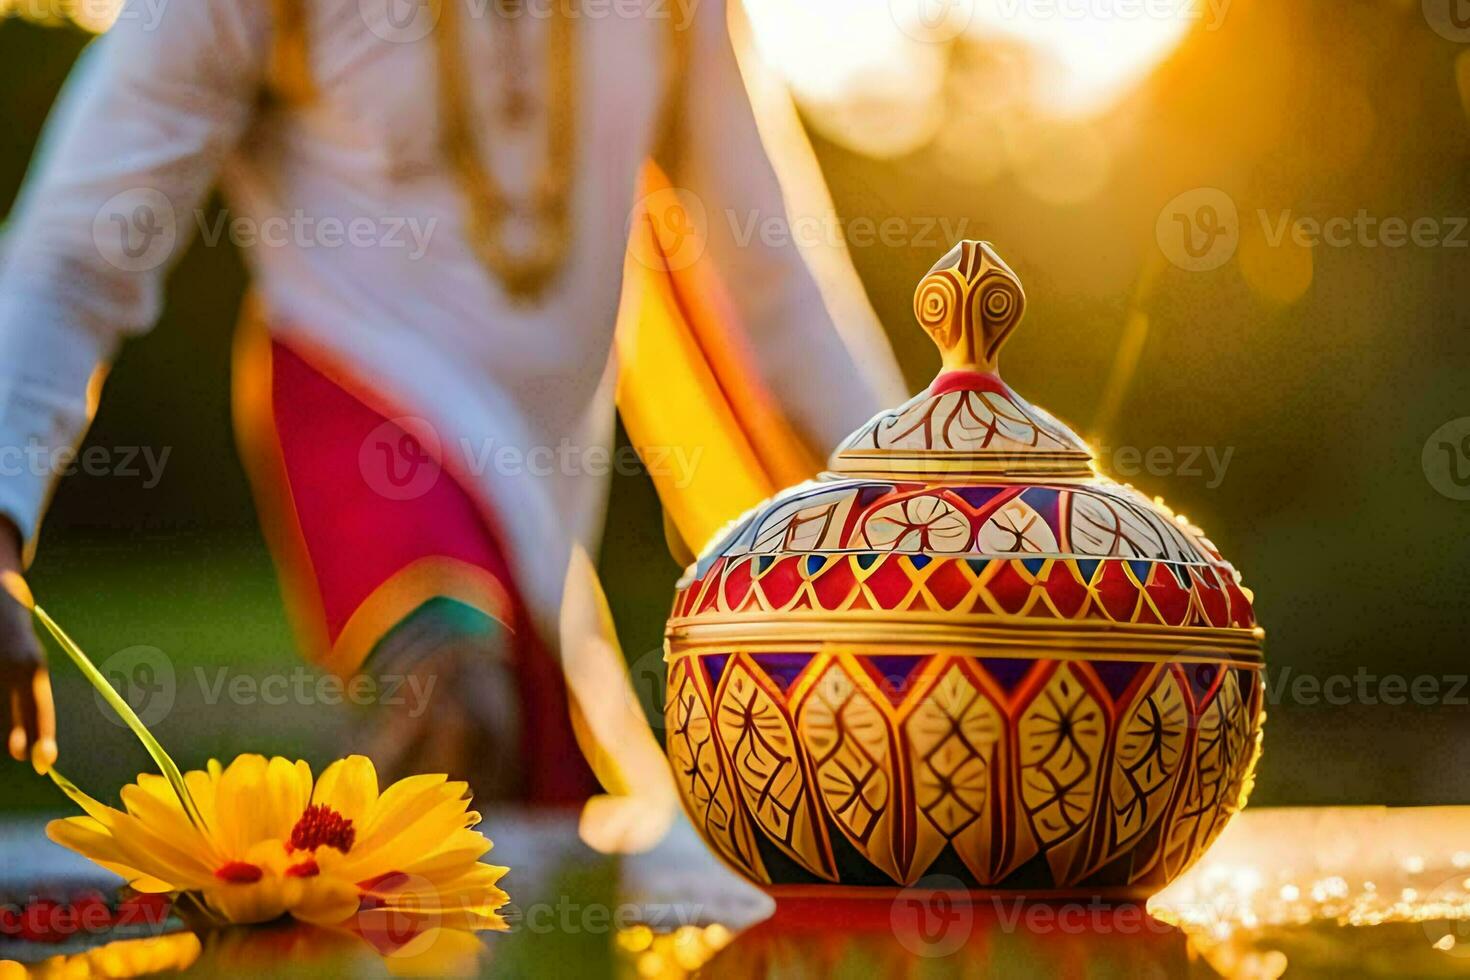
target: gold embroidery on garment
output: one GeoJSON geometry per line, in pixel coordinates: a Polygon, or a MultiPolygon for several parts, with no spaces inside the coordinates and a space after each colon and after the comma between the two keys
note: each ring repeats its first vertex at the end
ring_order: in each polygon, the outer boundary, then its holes
{"type": "MultiPolygon", "coordinates": [[[[544,160],[524,199],[515,201],[485,161],[468,89],[468,74],[463,59],[459,0],[430,0],[435,21],[439,111],[444,153],[470,209],[466,230],[472,250],[512,297],[521,300],[535,299],[559,272],[571,240],[570,202],[576,124],[576,69],[578,0],[561,0],[551,5],[552,14],[547,21],[547,63],[545,83],[546,129],[544,160]],[[519,216],[535,227],[534,241],[518,250],[507,243],[507,223],[519,216]]],[[[514,21],[528,15],[510,0],[495,0],[498,29],[520,29],[514,21]]],[[[501,112],[501,130],[509,129],[514,121],[501,112]]]]}

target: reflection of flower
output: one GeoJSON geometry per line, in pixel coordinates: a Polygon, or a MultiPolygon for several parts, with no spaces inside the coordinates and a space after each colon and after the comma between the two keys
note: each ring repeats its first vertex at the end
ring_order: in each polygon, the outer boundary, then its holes
{"type": "Polygon", "coordinates": [[[24,980],[28,978],[66,978],[70,980],[84,980],[91,977],[126,978],[186,969],[198,959],[201,951],[201,942],[195,934],[187,931],[173,934],[115,941],[78,954],[57,956],[29,966],[11,961],[0,961],[0,980],[24,980]]]}
{"type": "Polygon", "coordinates": [[[386,967],[389,974],[400,976],[462,976],[474,974],[485,947],[476,934],[465,929],[443,927],[431,917],[397,912],[384,921],[379,912],[366,913],[346,925],[326,927],[297,922],[262,928],[230,928],[208,933],[202,965],[214,967],[214,972],[245,976],[277,972],[283,962],[295,965],[302,976],[376,974],[375,961],[386,967]]]}
{"type": "Polygon", "coordinates": [[[71,788],[70,793],[88,814],[50,823],[50,837],[126,878],[138,891],[154,893],[181,891],[197,894],[210,912],[237,924],[267,921],[288,913],[307,922],[338,924],[364,909],[426,913],[464,928],[504,928],[496,911],[508,898],[495,884],[506,869],[480,863],[492,842],[473,829],[480,817],[470,810],[465,785],[440,775],[412,776],[380,791],[371,761],[358,755],[331,764],[316,782],[306,762],[244,754],[225,767],[211,760],[207,770],[184,773],[186,788],[200,814],[192,821],[165,777],[146,774],[122,790],[123,812],[103,805],[71,788]]]}
{"type": "Polygon", "coordinates": [[[303,975],[351,975],[362,972],[400,976],[466,976],[475,973],[485,946],[471,930],[443,927],[428,916],[400,913],[387,925],[367,915],[346,925],[325,927],[295,921],[267,927],[217,929],[201,934],[188,931],[114,941],[79,953],[55,956],[30,965],[0,959],[0,980],[88,980],[92,978],[130,978],[197,967],[207,975],[250,975],[278,972],[283,964],[291,964],[303,975]]]}

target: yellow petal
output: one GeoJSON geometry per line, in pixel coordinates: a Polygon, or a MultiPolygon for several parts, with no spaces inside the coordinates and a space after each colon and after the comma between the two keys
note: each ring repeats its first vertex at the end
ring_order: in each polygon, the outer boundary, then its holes
{"type": "Polygon", "coordinates": [[[209,907],[232,923],[243,924],[266,922],[279,918],[288,910],[283,880],[272,875],[250,884],[238,884],[222,883],[204,890],[204,898],[209,907]]]}
{"type": "Polygon", "coordinates": [[[457,878],[447,881],[434,883],[434,891],[446,909],[482,909],[488,912],[496,911],[508,901],[508,895],[498,887],[498,882],[509,870],[504,867],[477,863],[472,870],[457,878]]]}
{"type": "Polygon", "coordinates": [[[53,842],[70,849],[129,881],[144,877],[144,872],[128,866],[113,837],[93,817],[77,816],[48,822],[45,833],[53,842]]]}
{"type": "Polygon", "coordinates": [[[359,829],[359,840],[369,839],[380,833],[389,836],[396,834],[424,808],[424,801],[439,798],[437,791],[449,782],[444,774],[421,774],[405,778],[394,783],[384,790],[372,810],[359,829]]]}
{"type": "Polygon", "coordinates": [[[220,850],[225,856],[243,856],[250,847],[267,836],[260,808],[266,785],[267,761],[262,755],[245,754],[237,757],[219,776],[216,797],[216,819],[212,829],[220,850]]]}
{"type": "Polygon", "coordinates": [[[166,894],[179,891],[180,885],[150,876],[145,875],[130,880],[128,885],[139,892],[153,894],[166,894]]]}
{"type": "Polygon", "coordinates": [[[352,923],[359,935],[386,955],[410,942],[414,936],[436,928],[456,929],[466,931],[485,929],[504,929],[504,922],[497,917],[489,917],[455,912],[449,915],[431,915],[403,909],[382,909],[359,912],[352,923]]]}
{"type": "Polygon", "coordinates": [[[167,807],[176,811],[181,817],[185,816],[182,805],[167,779],[160,775],[152,773],[142,773],[137,778],[136,783],[131,785],[132,789],[145,792],[156,798],[167,807]]]}
{"type": "Polygon", "coordinates": [[[352,871],[344,872],[362,880],[393,871],[402,871],[410,864],[435,851],[455,833],[464,829],[468,802],[450,793],[444,793],[441,786],[441,799],[419,814],[396,834],[390,837],[381,832],[374,834],[371,839],[355,844],[349,855],[353,862],[352,871]]]}
{"type": "Polygon", "coordinates": [[[275,757],[268,760],[259,755],[248,754],[237,757],[218,777],[215,798],[215,819],[212,827],[224,855],[237,858],[261,841],[286,839],[303,812],[311,793],[311,773],[308,764],[275,757]]]}
{"type": "Polygon", "coordinates": [[[125,786],[120,794],[129,816],[146,827],[154,834],[184,850],[196,855],[206,864],[215,864],[212,844],[189,819],[168,781],[160,776],[144,774],[138,784],[125,786]]]}
{"type": "Polygon", "coordinates": [[[113,830],[113,835],[131,864],[158,878],[176,883],[179,888],[199,887],[210,880],[217,865],[211,853],[177,847],[166,838],[154,833],[139,821],[130,818],[113,830]]]}
{"type": "Polygon", "coordinates": [[[299,879],[303,885],[300,898],[295,901],[291,909],[292,916],[303,921],[321,925],[336,925],[342,923],[356,915],[360,903],[358,890],[352,883],[323,875],[315,878],[299,879]]]}
{"type": "Polygon", "coordinates": [[[292,762],[282,757],[273,757],[268,763],[265,778],[265,789],[257,805],[260,816],[262,837],[281,840],[288,839],[293,828],[308,805],[312,791],[312,780],[310,768],[304,761],[292,762]]]}
{"type": "Polygon", "coordinates": [[[451,880],[436,882],[417,876],[396,876],[373,889],[371,893],[384,908],[441,916],[469,913],[491,915],[508,901],[508,895],[495,884],[508,870],[497,866],[478,864],[465,873],[451,880]]]}
{"type": "Polygon", "coordinates": [[[333,763],[321,775],[312,794],[311,803],[330,807],[359,827],[378,799],[378,779],[373,763],[365,756],[353,755],[333,763]]]}
{"type": "Polygon", "coordinates": [[[491,849],[490,841],[482,835],[466,832],[467,838],[457,839],[453,846],[445,847],[412,862],[402,869],[406,873],[433,880],[459,875],[471,868],[491,849]]]}
{"type": "Polygon", "coordinates": [[[122,862],[129,867],[178,884],[179,887],[193,887],[202,880],[207,880],[211,872],[211,856],[201,850],[198,836],[184,840],[184,847],[180,847],[173,836],[154,832],[144,823],[126,813],[104,806],[69,785],[68,793],[112,839],[122,862]],[[193,850],[186,849],[192,844],[193,850]]]}
{"type": "Polygon", "coordinates": [[[218,763],[213,763],[213,769],[208,771],[191,770],[184,773],[185,785],[194,799],[207,828],[214,829],[216,822],[216,798],[219,774],[218,763]]]}

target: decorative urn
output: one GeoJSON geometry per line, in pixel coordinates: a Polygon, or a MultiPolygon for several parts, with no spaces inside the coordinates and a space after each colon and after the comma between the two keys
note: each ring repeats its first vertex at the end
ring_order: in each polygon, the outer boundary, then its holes
{"type": "Polygon", "coordinates": [[[833,885],[891,889],[937,882],[971,891],[1137,898],[1157,890],[1187,867],[1215,838],[1249,793],[1262,722],[1262,632],[1253,619],[1251,596],[1208,537],[1162,504],[1093,471],[1088,445],[1058,420],[1016,394],[996,374],[997,352],[1022,315],[1025,299],[1018,279],[987,243],[964,241],[937,263],[915,290],[914,313],[943,353],[943,370],[925,392],[864,424],[835,451],[828,473],[778,494],[743,516],[684,573],[667,626],[667,750],[688,815],[708,843],[735,869],[777,895],[812,896],[833,885]]]}

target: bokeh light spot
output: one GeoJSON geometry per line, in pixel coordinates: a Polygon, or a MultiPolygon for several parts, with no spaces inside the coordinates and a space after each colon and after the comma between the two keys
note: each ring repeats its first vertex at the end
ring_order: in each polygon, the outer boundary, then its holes
{"type": "Polygon", "coordinates": [[[1313,246],[1297,239],[1290,231],[1278,237],[1269,233],[1256,214],[1242,215],[1240,242],[1237,253],[1237,259],[1244,279],[1257,296],[1274,305],[1288,305],[1301,297],[1311,285],[1314,273],[1313,246]]]}

